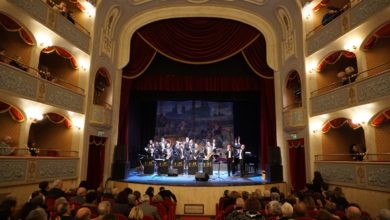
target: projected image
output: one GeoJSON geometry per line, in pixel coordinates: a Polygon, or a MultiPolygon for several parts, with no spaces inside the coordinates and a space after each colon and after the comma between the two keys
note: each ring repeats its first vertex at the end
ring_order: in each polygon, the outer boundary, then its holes
{"type": "Polygon", "coordinates": [[[217,102],[192,100],[190,101],[158,101],[157,106],[156,126],[155,133],[155,138],[168,137],[174,137],[178,138],[189,137],[196,140],[203,141],[215,139],[217,143],[221,148],[224,143],[231,141],[233,138],[233,102],[217,102]]]}

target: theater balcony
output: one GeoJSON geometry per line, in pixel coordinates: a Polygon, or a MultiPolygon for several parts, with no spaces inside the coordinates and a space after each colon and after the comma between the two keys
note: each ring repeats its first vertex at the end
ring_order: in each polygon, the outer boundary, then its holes
{"type": "Polygon", "coordinates": [[[110,128],[112,125],[112,111],[111,106],[107,104],[106,106],[98,105],[95,104],[91,106],[91,113],[90,124],[93,126],[97,127],[101,127],[110,128]]]}
{"type": "Polygon", "coordinates": [[[390,193],[390,154],[386,153],[380,154],[367,154],[363,161],[351,161],[351,154],[338,154],[316,155],[315,158],[315,167],[322,175],[325,181],[331,184],[370,190],[385,192],[390,193]]]}
{"type": "Polygon", "coordinates": [[[340,86],[339,82],[331,84],[328,86],[312,92],[310,100],[311,110],[311,116],[313,116],[333,112],[338,110],[361,105],[387,99],[390,94],[390,86],[390,68],[371,76],[362,78],[354,82],[340,86]]]}
{"type": "Polygon", "coordinates": [[[42,103],[55,106],[60,108],[79,113],[85,112],[83,108],[85,100],[84,90],[74,85],[65,82],[60,79],[50,81],[39,77],[38,71],[30,67],[26,71],[4,63],[0,63],[0,91],[6,94],[17,97],[23,98],[42,103]]]}
{"type": "Polygon", "coordinates": [[[0,168],[0,187],[9,187],[13,186],[38,183],[42,181],[52,181],[56,179],[71,180],[76,180],[79,174],[78,173],[79,161],[78,152],[55,149],[41,149],[39,155],[40,156],[31,156],[27,150],[27,148],[17,147],[13,147],[12,155],[5,156],[3,150],[9,150],[7,149],[0,149],[2,153],[0,156],[0,162],[2,165],[0,168]]]}
{"type": "MultiPolygon", "coordinates": [[[[321,1],[316,6],[312,5],[305,6],[303,14],[309,11],[306,16],[307,22],[313,22],[310,24],[305,25],[315,27],[306,33],[307,55],[310,55],[321,49],[350,31],[361,25],[374,15],[378,15],[382,11],[387,8],[390,3],[390,0],[373,0],[371,1],[352,1],[352,4],[348,3],[346,5],[337,7],[342,9],[342,13],[334,18],[328,23],[325,25],[321,24],[321,14],[316,11],[326,10],[327,5],[321,1]]],[[[332,1],[336,3],[340,1],[332,1]]],[[[333,2],[331,1],[323,1],[326,2],[333,2]]],[[[312,2],[318,2],[317,0],[312,2]]]]}
{"type": "MultiPolygon", "coordinates": [[[[92,18],[74,19],[74,24],[68,19],[60,13],[55,11],[52,7],[43,1],[17,0],[7,0],[10,4],[14,5],[23,10],[39,22],[44,25],[82,50],[88,54],[90,50],[90,43],[91,39],[90,34],[92,27],[91,21],[85,19],[92,19],[92,18]]],[[[74,16],[78,18],[78,13],[73,12],[74,16]]]]}

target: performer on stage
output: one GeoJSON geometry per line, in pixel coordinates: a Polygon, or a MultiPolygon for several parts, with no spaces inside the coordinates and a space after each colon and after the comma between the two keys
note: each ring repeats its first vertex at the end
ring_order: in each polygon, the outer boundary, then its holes
{"type": "Polygon", "coordinates": [[[241,144],[240,149],[238,151],[237,157],[238,157],[240,168],[240,176],[243,177],[246,175],[245,172],[245,145],[243,144],[241,144]]]}
{"type": "Polygon", "coordinates": [[[173,159],[173,149],[171,145],[170,141],[168,141],[166,142],[166,146],[165,150],[166,154],[164,155],[166,155],[164,159],[168,161],[169,163],[169,167],[170,169],[173,159]]]}
{"type": "Polygon", "coordinates": [[[151,140],[150,138],[148,145],[144,148],[147,154],[147,158],[150,159],[155,159],[156,153],[155,145],[152,138],[151,140]]]}
{"type": "Polygon", "coordinates": [[[206,144],[206,153],[205,160],[208,160],[213,159],[211,158],[215,155],[216,151],[216,147],[215,149],[210,142],[211,141],[207,141],[206,144]]]}
{"type": "Polygon", "coordinates": [[[227,164],[228,171],[228,175],[229,177],[232,172],[233,176],[235,172],[234,165],[234,149],[233,149],[231,144],[227,144],[227,150],[225,154],[226,154],[227,164]]]}

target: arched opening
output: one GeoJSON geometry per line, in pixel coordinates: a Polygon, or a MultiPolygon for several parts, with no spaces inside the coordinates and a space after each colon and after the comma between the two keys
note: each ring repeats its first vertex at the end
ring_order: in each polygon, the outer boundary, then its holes
{"type": "Polygon", "coordinates": [[[59,155],[69,156],[72,144],[73,131],[70,129],[72,126],[72,122],[66,117],[56,113],[45,113],[43,120],[33,122],[30,127],[28,138],[28,148],[39,148],[39,156],[57,156],[59,155]],[[60,155],[60,151],[64,151],[60,155]]]}
{"type": "Polygon", "coordinates": [[[365,52],[366,59],[368,72],[368,77],[382,72],[389,69],[390,67],[389,53],[390,47],[390,22],[388,21],[379,27],[372,33],[366,38],[362,45],[362,47],[365,52]]]}
{"type": "Polygon", "coordinates": [[[27,71],[29,66],[28,66],[30,59],[32,47],[31,46],[35,44],[35,40],[32,34],[18,22],[14,19],[4,13],[0,12],[0,60],[4,63],[9,64],[25,71],[27,71]]]}
{"type": "Polygon", "coordinates": [[[298,72],[294,70],[288,74],[284,97],[284,109],[302,107],[301,80],[298,72]]]}
{"type": "Polygon", "coordinates": [[[87,181],[90,185],[92,188],[96,189],[99,185],[103,184],[103,178],[105,159],[105,145],[107,140],[108,139],[104,137],[100,137],[91,135],[89,138],[88,164],[87,169],[87,181]]]}
{"type": "Polygon", "coordinates": [[[325,122],[322,128],[322,151],[324,156],[323,160],[352,160],[351,153],[351,149],[354,144],[358,145],[362,152],[365,152],[366,147],[365,142],[364,129],[358,124],[354,124],[350,119],[344,118],[338,118],[325,122]],[[333,155],[330,154],[337,154],[333,155]],[[332,156],[325,156],[330,155],[332,156]]]}
{"type": "Polygon", "coordinates": [[[95,76],[94,89],[94,94],[93,103],[96,105],[105,106],[103,107],[110,108],[111,106],[111,101],[113,100],[109,100],[110,96],[111,89],[110,86],[111,86],[110,79],[110,75],[107,69],[102,67],[103,68],[99,68],[95,76]]]}
{"type": "Polygon", "coordinates": [[[21,122],[25,120],[23,113],[17,108],[5,102],[0,101],[0,128],[1,126],[0,133],[0,156],[7,156],[15,154],[23,154],[24,152],[15,151],[14,147],[19,147],[19,138],[21,126],[21,122]]]}
{"type": "Polygon", "coordinates": [[[318,64],[316,69],[318,73],[317,80],[318,89],[327,91],[328,90],[333,89],[346,84],[351,83],[355,81],[357,77],[357,62],[355,54],[351,52],[343,50],[339,50],[332,53],[325,58],[318,64]]]}
{"type": "Polygon", "coordinates": [[[380,161],[388,161],[390,160],[390,156],[388,155],[382,155],[390,153],[390,149],[387,147],[390,142],[390,108],[388,108],[376,114],[371,120],[370,123],[371,126],[375,127],[374,132],[375,130],[376,151],[377,155],[378,154],[376,159],[380,161]]]}
{"type": "Polygon", "coordinates": [[[41,77],[47,80],[77,92],[84,92],[78,85],[79,81],[79,75],[77,70],[79,67],[77,61],[73,55],[66,50],[60,47],[56,46],[52,46],[43,49],[40,54],[39,63],[39,73],[41,77]]]}

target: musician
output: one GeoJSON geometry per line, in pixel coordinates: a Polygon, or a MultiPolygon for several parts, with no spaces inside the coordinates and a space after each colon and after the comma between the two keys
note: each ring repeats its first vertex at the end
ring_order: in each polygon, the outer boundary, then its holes
{"type": "Polygon", "coordinates": [[[211,142],[209,141],[207,141],[206,144],[206,153],[205,160],[209,160],[214,156],[216,152],[216,148],[212,146],[211,142]]]}
{"type": "Polygon", "coordinates": [[[194,146],[195,148],[194,149],[193,158],[196,159],[203,159],[204,157],[204,150],[203,146],[197,143],[195,143],[194,146]]]}
{"type": "Polygon", "coordinates": [[[152,138],[151,140],[150,138],[149,142],[145,148],[144,148],[147,154],[147,158],[150,158],[154,159],[156,155],[156,152],[155,145],[152,138]]]}
{"type": "Polygon", "coordinates": [[[229,177],[232,172],[233,176],[235,172],[234,163],[234,149],[233,149],[231,144],[227,144],[227,151],[225,152],[227,161],[228,175],[229,177]]]}
{"type": "Polygon", "coordinates": [[[237,157],[239,162],[240,168],[240,173],[241,177],[244,177],[245,175],[245,145],[243,144],[242,143],[237,153],[237,157]]]}
{"type": "Polygon", "coordinates": [[[234,140],[234,147],[233,145],[234,149],[236,149],[240,148],[241,144],[240,143],[240,138],[238,135],[238,138],[234,140]]]}
{"type": "Polygon", "coordinates": [[[171,145],[170,141],[167,141],[166,144],[165,153],[166,151],[165,158],[168,162],[169,160],[169,167],[171,166],[173,159],[173,147],[171,145]]]}

